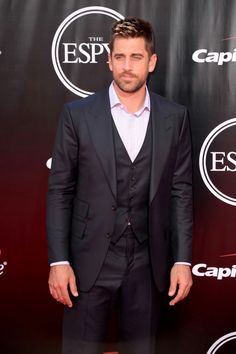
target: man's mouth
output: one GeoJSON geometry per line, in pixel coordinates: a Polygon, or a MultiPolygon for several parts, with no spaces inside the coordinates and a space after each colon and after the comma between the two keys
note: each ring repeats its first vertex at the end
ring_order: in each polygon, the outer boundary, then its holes
{"type": "Polygon", "coordinates": [[[135,78],[135,76],[127,74],[123,74],[122,76],[121,74],[121,78],[127,79],[131,79],[135,78]]]}

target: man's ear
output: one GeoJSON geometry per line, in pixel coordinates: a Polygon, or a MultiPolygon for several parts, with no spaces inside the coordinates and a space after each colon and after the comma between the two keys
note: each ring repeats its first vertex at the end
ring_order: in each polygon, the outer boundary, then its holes
{"type": "Polygon", "coordinates": [[[112,61],[111,54],[108,54],[108,62],[110,71],[114,71],[112,69],[112,61]]]}
{"type": "Polygon", "coordinates": [[[149,60],[149,71],[150,73],[154,71],[158,60],[158,58],[157,54],[153,53],[155,54],[152,54],[149,60]]]}

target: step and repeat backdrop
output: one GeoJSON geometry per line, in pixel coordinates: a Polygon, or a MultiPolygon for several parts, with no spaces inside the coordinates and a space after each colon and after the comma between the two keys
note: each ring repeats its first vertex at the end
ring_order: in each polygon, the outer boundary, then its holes
{"type": "Polygon", "coordinates": [[[45,203],[51,155],[59,113],[65,102],[83,98],[110,84],[111,78],[107,63],[109,28],[114,21],[127,16],[139,16],[153,24],[159,61],[155,72],[149,79],[149,89],[189,107],[193,145],[194,177],[194,236],[192,268],[194,283],[190,297],[176,307],[164,311],[163,325],[159,335],[159,354],[236,354],[236,114],[236,1],[227,0],[103,0],[63,0],[1,0],[0,5],[0,144],[1,148],[0,199],[1,207],[0,266],[0,353],[5,354],[60,354],[62,306],[50,299],[47,283],[48,273],[45,227],[45,203]]]}

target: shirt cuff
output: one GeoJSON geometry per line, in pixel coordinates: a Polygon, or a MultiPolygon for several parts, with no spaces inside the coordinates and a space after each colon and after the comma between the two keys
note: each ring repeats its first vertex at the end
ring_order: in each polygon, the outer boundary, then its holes
{"type": "Polygon", "coordinates": [[[190,266],[191,266],[191,263],[187,262],[175,262],[175,264],[185,265],[190,266]]]}
{"type": "Polygon", "coordinates": [[[69,265],[71,264],[67,261],[58,261],[60,262],[56,262],[50,263],[50,266],[63,265],[69,265]]]}

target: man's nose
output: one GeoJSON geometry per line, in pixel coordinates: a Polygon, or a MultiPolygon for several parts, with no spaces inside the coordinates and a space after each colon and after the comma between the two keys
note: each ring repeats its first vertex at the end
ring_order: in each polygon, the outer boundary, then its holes
{"type": "Polygon", "coordinates": [[[128,71],[132,69],[132,66],[130,58],[125,58],[124,63],[124,70],[128,71]]]}

